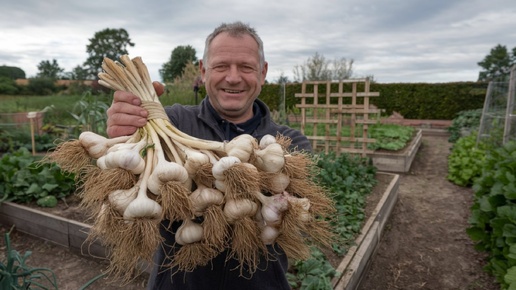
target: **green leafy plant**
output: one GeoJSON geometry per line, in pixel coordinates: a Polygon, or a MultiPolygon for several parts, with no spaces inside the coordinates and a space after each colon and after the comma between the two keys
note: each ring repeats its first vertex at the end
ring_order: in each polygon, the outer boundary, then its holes
{"type": "Polygon", "coordinates": [[[393,124],[378,124],[369,126],[369,133],[370,137],[376,139],[376,143],[368,144],[368,148],[374,150],[382,149],[386,150],[395,151],[400,150],[406,147],[407,143],[411,140],[414,134],[414,128],[409,126],[405,126],[393,124]]]}
{"type": "Polygon", "coordinates": [[[10,238],[9,233],[6,233],[4,238],[6,247],[5,261],[0,261],[0,289],[11,289],[15,290],[30,289],[58,289],[55,274],[50,269],[44,268],[33,268],[27,265],[27,260],[33,252],[27,251],[23,255],[11,248],[10,238]]]}
{"type": "Polygon", "coordinates": [[[0,190],[5,200],[21,203],[26,203],[43,198],[47,198],[45,202],[39,201],[47,206],[54,204],[48,196],[53,196],[57,199],[61,199],[75,191],[75,183],[73,175],[63,173],[57,165],[46,163],[38,163],[38,158],[33,156],[26,148],[22,148],[12,153],[4,155],[0,160],[0,190]]]}
{"type": "MultiPolygon", "coordinates": [[[[90,91],[84,93],[82,98],[74,104],[73,109],[70,113],[77,123],[77,128],[81,131],[91,131],[98,134],[106,135],[105,131],[107,119],[107,115],[106,112],[109,107],[109,104],[103,100],[101,96],[93,95],[90,91]]],[[[79,131],[75,133],[78,135],[81,133],[79,131]]]]}
{"type": "Polygon", "coordinates": [[[335,270],[327,260],[322,252],[313,247],[311,252],[312,256],[310,259],[303,261],[296,261],[293,266],[295,268],[295,272],[291,272],[287,273],[287,278],[291,287],[294,289],[311,290],[317,290],[332,289],[331,280],[336,274],[335,270]]]}
{"type": "MultiPolygon", "coordinates": [[[[27,264],[27,261],[33,252],[29,251],[25,252],[23,255],[11,247],[10,234],[8,231],[4,236],[6,252],[5,257],[5,261],[0,261],[0,289],[22,290],[35,289],[45,290],[58,289],[55,273],[50,269],[41,267],[32,267],[27,264]]],[[[83,290],[86,289],[99,279],[105,276],[105,274],[100,274],[90,280],[82,286],[79,290],[83,290]]]]}
{"type": "MultiPolygon", "coordinates": [[[[360,232],[365,215],[364,209],[367,194],[371,193],[377,182],[375,177],[376,169],[368,158],[361,157],[357,155],[343,154],[338,156],[334,153],[317,155],[317,167],[320,173],[315,176],[315,181],[329,190],[335,202],[337,211],[335,219],[331,221],[338,241],[331,249],[337,255],[343,255],[354,242],[356,235],[360,232]]],[[[335,270],[328,261],[326,256],[317,248],[312,248],[312,257],[305,261],[296,261],[292,266],[287,276],[292,289],[332,289],[331,280],[336,274],[335,270]]]]}
{"type": "Polygon", "coordinates": [[[455,184],[462,186],[469,186],[473,184],[474,180],[482,174],[482,169],[485,157],[486,157],[487,144],[481,142],[477,146],[477,133],[475,132],[469,135],[459,138],[452,148],[452,150],[448,158],[448,172],[447,179],[455,184]]]}
{"type": "Polygon", "coordinates": [[[335,201],[335,206],[337,210],[333,226],[337,235],[341,240],[338,245],[334,245],[334,251],[341,254],[347,251],[347,247],[354,242],[354,238],[360,231],[365,214],[364,211],[366,197],[372,190],[377,183],[375,176],[377,170],[372,164],[370,159],[358,155],[344,154],[337,156],[334,152],[327,154],[321,154],[318,163],[318,167],[321,168],[320,173],[317,177],[318,182],[330,190],[335,201]]]}
{"type": "MultiPolygon", "coordinates": [[[[28,130],[0,130],[0,152],[10,152],[15,151],[23,147],[29,150],[32,150],[32,138],[28,130]]],[[[35,148],[36,152],[45,152],[55,147],[54,140],[56,139],[56,135],[52,134],[36,134],[34,137],[35,148]]]]}
{"type": "Polygon", "coordinates": [[[450,134],[448,141],[454,144],[460,137],[465,136],[464,131],[468,132],[477,131],[479,127],[482,114],[482,109],[477,109],[475,110],[467,110],[459,112],[456,117],[452,120],[452,124],[447,129],[450,134]]]}
{"type": "Polygon", "coordinates": [[[469,222],[471,226],[467,229],[467,233],[476,244],[476,249],[487,252],[490,258],[485,268],[489,273],[494,275],[500,283],[503,289],[516,289],[516,244],[516,142],[506,144],[501,148],[489,150],[483,166],[481,176],[475,180],[473,187],[474,193],[474,202],[469,222]]]}

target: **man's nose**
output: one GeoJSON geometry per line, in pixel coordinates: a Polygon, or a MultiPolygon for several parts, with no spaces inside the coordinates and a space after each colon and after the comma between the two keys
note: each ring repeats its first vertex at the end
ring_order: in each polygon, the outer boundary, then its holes
{"type": "Polygon", "coordinates": [[[232,65],[231,67],[230,65],[228,72],[227,70],[226,81],[229,83],[233,83],[241,81],[241,73],[239,70],[238,66],[234,65],[232,65]]]}

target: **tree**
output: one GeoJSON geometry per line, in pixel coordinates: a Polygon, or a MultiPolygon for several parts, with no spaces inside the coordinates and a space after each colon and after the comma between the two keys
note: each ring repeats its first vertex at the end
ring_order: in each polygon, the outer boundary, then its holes
{"type": "Polygon", "coordinates": [[[47,78],[56,80],[57,79],[61,78],[62,74],[65,70],[59,66],[55,58],[54,60],[53,58],[52,62],[48,60],[41,61],[37,66],[38,70],[37,77],[40,78],[47,78]]]}
{"type": "Polygon", "coordinates": [[[496,79],[501,79],[506,78],[509,76],[512,66],[516,64],[516,47],[512,49],[512,53],[510,54],[505,46],[499,44],[490,50],[490,54],[486,56],[483,60],[477,63],[481,67],[485,70],[480,71],[478,81],[490,81],[496,79]]]}
{"type": "Polygon", "coordinates": [[[296,65],[294,68],[294,79],[299,82],[306,81],[333,80],[338,80],[349,79],[352,75],[352,71],[353,59],[348,62],[346,58],[335,59],[332,61],[326,59],[323,55],[316,52],[313,57],[311,57],[302,65],[296,65]]]}
{"type": "Polygon", "coordinates": [[[107,28],[95,33],[93,38],[89,39],[90,43],[87,46],[86,50],[89,56],[85,62],[84,66],[88,73],[87,77],[97,78],[97,74],[102,71],[101,66],[104,58],[107,57],[113,60],[119,59],[121,55],[128,54],[127,48],[128,46],[133,47],[135,43],[132,43],[128,33],[125,29],[113,29],[107,28]]]}
{"type": "Polygon", "coordinates": [[[86,80],[88,77],[88,70],[78,65],[72,70],[70,79],[75,80],[86,80]]]}
{"type": "Polygon", "coordinates": [[[184,69],[188,63],[197,64],[198,62],[196,55],[196,51],[190,44],[185,46],[177,46],[172,52],[169,61],[163,64],[162,69],[159,71],[162,78],[163,82],[171,82],[182,75],[184,69]]]}
{"type": "Polygon", "coordinates": [[[14,80],[17,79],[24,79],[26,78],[26,74],[25,73],[22,69],[18,67],[14,67],[8,66],[2,65],[4,66],[0,66],[0,77],[7,77],[14,80]]]}
{"type": "Polygon", "coordinates": [[[284,72],[281,72],[280,76],[277,78],[276,82],[279,84],[285,84],[290,82],[288,76],[285,75],[284,72]]]}

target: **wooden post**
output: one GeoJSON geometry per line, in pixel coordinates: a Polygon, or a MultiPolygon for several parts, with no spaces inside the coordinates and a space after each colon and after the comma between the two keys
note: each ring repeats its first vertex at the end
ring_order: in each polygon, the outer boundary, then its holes
{"type": "Polygon", "coordinates": [[[503,141],[503,145],[509,141],[510,133],[511,133],[512,119],[515,115],[514,112],[515,108],[516,88],[516,65],[514,65],[511,70],[509,84],[509,88],[507,98],[507,103],[505,123],[504,130],[503,141]]]}
{"type": "Polygon", "coordinates": [[[35,142],[34,123],[34,119],[36,118],[37,114],[37,112],[29,112],[27,115],[27,117],[30,121],[31,138],[32,144],[32,155],[35,156],[36,154],[35,142]]]}

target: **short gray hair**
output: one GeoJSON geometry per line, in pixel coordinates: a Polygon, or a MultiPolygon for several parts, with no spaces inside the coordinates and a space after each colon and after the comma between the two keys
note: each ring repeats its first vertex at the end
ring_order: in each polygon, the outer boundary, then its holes
{"type": "Polygon", "coordinates": [[[251,36],[257,42],[258,46],[259,59],[260,65],[260,69],[263,69],[265,62],[263,43],[261,39],[258,35],[255,29],[246,24],[238,21],[231,23],[223,23],[220,25],[206,38],[203,59],[203,63],[207,64],[210,45],[215,37],[221,33],[225,32],[229,34],[230,36],[235,37],[246,35],[251,36]]]}

